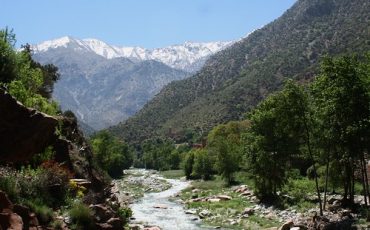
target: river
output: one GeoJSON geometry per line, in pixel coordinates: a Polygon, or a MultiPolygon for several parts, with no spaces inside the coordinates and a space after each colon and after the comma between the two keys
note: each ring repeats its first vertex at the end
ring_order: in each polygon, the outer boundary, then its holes
{"type": "MultiPolygon", "coordinates": [[[[206,227],[201,225],[201,221],[197,217],[197,216],[185,214],[183,204],[179,202],[173,201],[169,198],[173,197],[182,190],[189,186],[190,182],[177,179],[165,179],[173,186],[169,189],[158,193],[145,193],[144,196],[132,204],[131,208],[133,212],[134,222],[141,223],[147,225],[153,226],[157,226],[164,230],[187,230],[210,229],[206,227]],[[155,208],[155,206],[159,206],[162,208],[155,208]]],[[[156,174],[153,174],[152,177],[163,178],[156,174]]]]}

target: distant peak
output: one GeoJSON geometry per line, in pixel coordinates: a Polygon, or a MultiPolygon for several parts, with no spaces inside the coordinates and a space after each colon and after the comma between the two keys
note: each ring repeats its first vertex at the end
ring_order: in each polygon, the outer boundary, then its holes
{"type": "Polygon", "coordinates": [[[148,49],[140,47],[127,47],[110,45],[100,40],[94,38],[78,39],[69,36],[65,36],[60,38],[44,42],[38,45],[34,46],[34,52],[44,52],[61,47],[67,48],[76,51],[83,51],[92,52],[108,59],[123,57],[140,61],[153,60],[158,61],[177,69],[184,69],[196,62],[196,61],[213,54],[227,47],[233,43],[232,41],[224,42],[200,42],[186,41],[185,43],[164,47],[162,48],[148,49]]]}

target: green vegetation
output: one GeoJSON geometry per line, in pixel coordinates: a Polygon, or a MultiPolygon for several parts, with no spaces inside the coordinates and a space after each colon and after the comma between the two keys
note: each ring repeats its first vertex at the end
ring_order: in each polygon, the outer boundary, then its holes
{"type": "Polygon", "coordinates": [[[109,130],[129,143],[137,144],[146,139],[157,136],[174,138],[179,144],[186,134],[192,133],[196,136],[205,136],[214,126],[233,120],[239,120],[244,114],[252,109],[269,94],[281,88],[286,77],[304,82],[309,81],[318,71],[320,58],[326,54],[333,56],[344,54],[358,53],[363,54],[370,49],[368,30],[370,24],[368,16],[370,10],[366,0],[353,1],[349,0],[332,1],[326,0],[315,1],[307,0],[300,0],[279,18],[262,28],[255,31],[247,37],[227,49],[215,54],[197,74],[184,80],[172,82],[167,86],[137,114],[117,126],[109,130]]]}
{"type": "Polygon", "coordinates": [[[134,167],[152,169],[164,171],[165,170],[176,170],[180,169],[180,164],[183,159],[183,153],[190,149],[187,144],[181,145],[175,145],[174,141],[167,139],[156,138],[158,139],[149,139],[138,145],[135,147],[136,151],[136,158],[134,161],[134,167]]]}
{"type": "Polygon", "coordinates": [[[238,218],[246,208],[251,208],[253,204],[239,194],[234,192],[232,188],[228,187],[224,180],[220,176],[216,176],[213,180],[207,181],[193,181],[191,187],[183,190],[180,196],[184,200],[189,200],[195,196],[200,197],[209,197],[215,195],[220,195],[220,194],[229,196],[233,199],[217,202],[211,202],[207,201],[193,202],[186,203],[186,208],[188,209],[195,210],[199,214],[202,210],[206,210],[211,213],[209,217],[203,219],[204,223],[211,226],[218,226],[229,229],[255,229],[266,228],[281,225],[277,220],[264,218],[257,215],[252,215],[247,218],[238,218]],[[233,223],[234,220],[237,224],[233,223]],[[235,220],[239,219],[239,222],[235,220]],[[192,192],[192,190],[197,192],[192,192]]]}
{"type": "Polygon", "coordinates": [[[179,179],[183,177],[185,177],[184,171],[182,170],[170,170],[166,171],[162,171],[161,174],[164,178],[171,179],[179,179]]]}
{"type": "Polygon", "coordinates": [[[78,230],[89,229],[95,229],[95,226],[93,218],[93,214],[89,208],[85,205],[79,202],[75,202],[69,211],[69,215],[73,224],[72,229],[78,230]]]}
{"type": "MultiPolygon", "coordinates": [[[[354,194],[364,195],[365,207],[369,204],[369,194],[365,156],[370,151],[367,142],[370,137],[370,87],[369,83],[370,75],[370,55],[366,57],[343,56],[336,58],[327,57],[323,59],[320,73],[311,84],[306,87],[301,86],[291,80],[287,80],[282,90],[269,96],[247,115],[245,121],[233,122],[216,126],[209,134],[205,148],[192,150],[186,153],[182,164],[186,178],[209,180],[217,174],[221,176],[227,185],[235,183],[244,183],[253,188],[256,195],[261,201],[273,204],[283,208],[293,206],[300,210],[314,207],[318,201],[321,216],[326,208],[328,190],[339,192],[343,195],[342,205],[346,207],[355,207],[354,194]]],[[[206,188],[201,192],[201,196],[211,195],[212,191],[217,191],[214,185],[215,181],[194,183],[194,187],[199,187],[211,185],[209,194],[206,188]]],[[[189,205],[193,208],[202,204],[196,203],[189,205]]],[[[218,192],[224,186],[219,185],[218,192]]],[[[212,208],[212,204],[208,204],[207,208],[212,208]]]]}
{"type": "Polygon", "coordinates": [[[102,131],[95,134],[91,137],[91,141],[92,147],[94,151],[94,156],[96,164],[108,173],[111,177],[116,178],[122,176],[123,170],[128,168],[132,165],[133,161],[133,155],[126,144],[121,142],[106,131],[102,131]]]}
{"type": "Polygon", "coordinates": [[[50,65],[42,65],[36,62],[32,58],[32,53],[29,45],[23,46],[22,51],[17,51],[14,47],[16,39],[13,31],[6,29],[0,31],[0,51],[1,55],[0,66],[0,85],[6,88],[11,95],[28,107],[32,107],[42,112],[52,115],[60,113],[58,105],[50,99],[55,81],[57,81],[59,77],[56,66],[50,65]]]}

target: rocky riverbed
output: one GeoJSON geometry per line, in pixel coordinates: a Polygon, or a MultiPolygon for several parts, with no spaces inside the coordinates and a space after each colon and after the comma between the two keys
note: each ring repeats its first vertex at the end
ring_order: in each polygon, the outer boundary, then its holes
{"type": "Polygon", "coordinates": [[[177,194],[182,190],[189,186],[190,182],[178,179],[166,179],[160,176],[156,171],[139,169],[134,169],[130,170],[125,170],[123,179],[115,181],[115,185],[113,189],[119,193],[120,201],[129,205],[133,212],[133,217],[131,218],[130,225],[131,229],[158,229],[185,230],[210,229],[205,226],[202,226],[200,218],[196,215],[187,214],[182,201],[178,199],[175,199],[177,194]]]}
{"type": "MultiPolygon", "coordinates": [[[[244,185],[234,187],[220,190],[218,194],[213,194],[202,196],[205,192],[198,189],[191,189],[191,183],[187,181],[178,179],[166,179],[160,176],[156,171],[139,169],[134,169],[130,170],[126,170],[123,179],[115,181],[112,191],[118,194],[119,202],[124,204],[130,206],[133,212],[133,216],[130,222],[131,229],[150,229],[154,230],[165,229],[242,229],[246,226],[251,229],[263,229],[260,223],[265,222],[264,226],[277,226],[268,229],[291,229],[295,230],[304,229],[349,229],[355,225],[359,229],[368,229],[366,224],[359,225],[357,221],[360,216],[350,210],[341,208],[340,203],[341,197],[337,195],[332,195],[328,197],[328,211],[324,211],[324,217],[318,217],[319,210],[314,208],[305,210],[304,212],[291,208],[283,210],[267,205],[261,204],[251,189],[244,185]],[[238,210],[232,207],[231,203],[237,203],[238,210]],[[214,227],[206,227],[204,223],[212,225],[214,227]],[[183,194],[187,194],[188,198],[184,198],[183,194]],[[187,191],[180,192],[187,187],[187,191]]],[[[361,197],[355,197],[358,203],[362,202],[361,197]]],[[[311,199],[316,199],[313,195],[311,199]]]]}

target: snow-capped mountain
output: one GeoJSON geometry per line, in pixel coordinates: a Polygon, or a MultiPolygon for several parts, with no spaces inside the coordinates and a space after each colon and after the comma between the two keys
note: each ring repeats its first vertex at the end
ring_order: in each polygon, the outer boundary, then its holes
{"type": "Polygon", "coordinates": [[[186,42],[180,45],[175,45],[162,48],[151,49],[147,49],[140,47],[122,47],[110,45],[102,41],[95,39],[78,39],[68,36],[48,41],[46,41],[40,44],[32,46],[35,53],[40,53],[45,52],[51,49],[56,49],[61,47],[68,48],[75,50],[93,52],[105,58],[109,59],[123,57],[140,61],[153,60],[161,62],[173,68],[184,70],[189,72],[193,72],[199,69],[199,65],[198,62],[203,62],[209,56],[223,49],[232,44],[232,42],[210,42],[206,43],[192,42],[186,42]]]}
{"type": "Polygon", "coordinates": [[[32,47],[34,51],[33,57],[38,61],[44,64],[51,63],[57,66],[61,75],[60,80],[56,82],[54,89],[53,96],[60,104],[62,109],[73,111],[79,120],[97,130],[108,127],[128,118],[137,112],[165,86],[172,81],[184,79],[201,68],[211,55],[231,44],[231,42],[195,43],[188,42],[182,45],[176,45],[151,50],[138,47],[124,47],[112,46],[95,39],[77,39],[70,37],[63,37],[58,39],[47,41],[32,47]]]}

